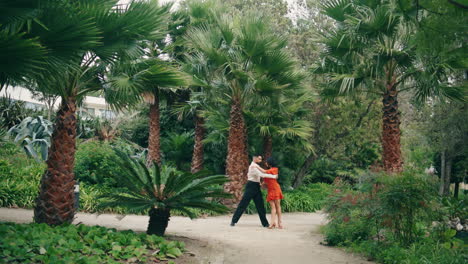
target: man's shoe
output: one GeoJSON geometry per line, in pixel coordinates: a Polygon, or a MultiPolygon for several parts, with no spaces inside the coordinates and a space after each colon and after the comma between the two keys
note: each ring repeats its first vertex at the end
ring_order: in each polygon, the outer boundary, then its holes
{"type": "Polygon", "coordinates": [[[231,227],[234,227],[235,225],[234,221],[233,223],[232,221],[230,224],[231,227]]]}

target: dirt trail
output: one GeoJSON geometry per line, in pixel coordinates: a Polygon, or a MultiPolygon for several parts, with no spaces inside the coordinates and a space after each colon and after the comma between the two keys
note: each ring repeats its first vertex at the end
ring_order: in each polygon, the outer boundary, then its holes
{"type": "MultiPolygon", "coordinates": [[[[372,263],[359,256],[355,256],[340,249],[320,245],[322,238],[318,231],[319,227],[325,220],[324,215],[319,213],[289,213],[284,215],[284,220],[285,229],[281,230],[277,229],[271,230],[261,227],[260,222],[257,215],[243,215],[238,224],[234,227],[229,226],[230,216],[211,217],[192,220],[182,217],[172,217],[167,230],[167,238],[185,241],[188,250],[194,253],[195,257],[184,256],[181,263],[246,264],[274,264],[278,263],[285,264],[355,264],[372,263]]],[[[124,230],[131,229],[135,231],[145,231],[148,223],[148,217],[144,216],[129,215],[119,220],[121,216],[106,214],[99,215],[79,213],[74,222],[90,225],[99,225],[124,230]]],[[[9,221],[26,223],[32,221],[33,210],[0,208],[0,221],[9,221]]]]}

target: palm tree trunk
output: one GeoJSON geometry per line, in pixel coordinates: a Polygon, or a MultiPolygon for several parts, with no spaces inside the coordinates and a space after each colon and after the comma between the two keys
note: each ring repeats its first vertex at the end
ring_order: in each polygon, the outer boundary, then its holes
{"type": "Polygon", "coordinates": [[[403,163],[401,155],[400,132],[400,114],[398,108],[398,102],[397,98],[398,94],[395,83],[395,77],[387,84],[387,88],[383,100],[383,128],[382,135],[383,157],[383,166],[385,171],[389,173],[401,172],[403,163]]]}
{"type": "Polygon", "coordinates": [[[444,185],[446,174],[446,152],[444,149],[441,154],[441,164],[440,181],[439,190],[439,194],[441,197],[444,193],[444,185]]]}
{"type": "Polygon", "coordinates": [[[159,96],[159,90],[154,95],[154,101],[150,104],[149,123],[149,128],[148,151],[148,155],[147,160],[149,166],[154,162],[161,166],[160,136],[160,119],[159,96]]]}
{"type": "Polygon", "coordinates": [[[164,236],[164,234],[167,228],[170,217],[170,210],[168,209],[151,208],[149,212],[149,223],[146,234],[151,235],[164,236]]]}
{"type": "Polygon", "coordinates": [[[75,98],[68,98],[67,100],[63,99],[59,110],[56,117],[54,131],[51,140],[51,145],[47,162],[47,169],[41,180],[39,195],[36,200],[36,205],[34,209],[34,220],[38,223],[46,223],[50,225],[59,225],[65,223],[72,223],[75,211],[74,206],[74,162],[76,146],[76,102],[75,98]]]}
{"type": "Polygon", "coordinates": [[[226,173],[230,180],[229,182],[225,184],[225,191],[226,191],[234,195],[234,201],[226,201],[227,205],[231,202],[236,202],[241,199],[243,187],[247,180],[247,175],[249,163],[248,160],[247,146],[246,137],[247,139],[246,131],[246,127],[239,98],[233,100],[230,113],[230,124],[228,140],[228,150],[226,162],[226,173]]]}
{"type": "Polygon", "coordinates": [[[199,116],[195,113],[195,138],[194,147],[191,166],[191,172],[194,173],[198,172],[203,169],[204,157],[204,148],[203,141],[205,134],[204,122],[204,118],[199,116]]]}
{"type": "Polygon", "coordinates": [[[263,156],[264,160],[265,160],[272,156],[272,137],[269,135],[265,135],[263,139],[263,156]]]}

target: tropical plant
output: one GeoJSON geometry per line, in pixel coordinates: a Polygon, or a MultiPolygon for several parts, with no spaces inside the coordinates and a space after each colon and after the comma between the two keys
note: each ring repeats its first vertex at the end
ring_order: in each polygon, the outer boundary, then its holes
{"type": "Polygon", "coordinates": [[[324,13],[336,22],[336,28],[325,33],[323,43],[326,48],[320,65],[316,67],[315,72],[326,76],[327,86],[323,91],[323,95],[333,97],[344,94],[351,95],[361,93],[380,96],[382,98],[383,122],[382,136],[383,160],[383,167],[388,172],[401,172],[403,164],[400,147],[400,114],[398,108],[398,93],[407,90],[411,90],[415,98],[421,101],[429,97],[441,95],[451,98],[463,99],[463,90],[457,84],[453,85],[448,82],[451,70],[449,64],[441,64],[425,67],[430,60],[416,55],[415,48],[418,44],[412,41],[412,36],[415,25],[406,19],[406,14],[415,9],[414,4],[406,0],[397,4],[392,1],[378,0],[367,1],[341,0],[334,0],[323,3],[323,9],[324,13]]]}
{"type": "Polygon", "coordinates": [[[22,122],[25,118],[34,114],[34,110],[25,108],[25,102],[21,101],[14,100],[7,96],[8,97],[0,97],[0,127],[1,127],[7,130],[16,125],[22,122]]]}
{"type": "Polygon", "coordinates": [[[153,58],[159,56],[157,46],[153,46],[150,50],[150,54],[151,58],[143,61],[135,61],[121,65],[117,65],[112,71],[110,79],[111,79],[110,85],[115,91],[110,98],[110,102],[117,102],[122,98],[127,98],[125,103],[130,102],[134,104],[144,101],[150,105],[149,118],[148,158],[148,165],[155,161],[160,165],[161,163],[161,141],[160,136],[161,132],[160,123],[160,103],[161,97],[168,96],[168,94],[173,93],[177,87],[188,85],[188,77],[177,70],[175,66],[161,60],[153,58]]]}
{"type": "MultiPolygon", "coordinates": [[[[284,50],[287,40],[274,34],[269,28],[266,17],[251,14],[241,17],[232,17],[221,13],[216,20],[216,24],[200,28],[189,29],[186,37],[187,43],[192,49],[188,54],[193,60],[204,61],[209,74],[204,76],[200,81],[210,86],[211,93],[217,96],[218,105],[228,105],[230,109],[228,145],[228,152],[226,160],[226,173],[231,181],[226,185],[226,189],[238,199],[241,197],[243,184],[245,183],[248,163],[247,129],[244,114],[249,100],[265,101],[269,96],[279,95],[286,86],[296,86],[297,74],[294,70],[294,63],[288,58],[288,54],[284,50]]],[[[223,106],[214,106],[219,108],[223,106]]]]}
{"type": "Polygon", "coordinates": [[[28,156],[32,157],[38,161],[47,160],[48,154],[48,149],[50,146],[50,138],[52,135],[53,129],[52,124],[49,120],[45,119],[41,116],[35,118],[29,117],[25,118],[21,123],[12,127],[8,132],[9,135],[14,138],[14,142],[20,145],[24,150],[28,156]]]}
{"type": "Polygon", "coordinates": [[[220,204],[216,200],[206,199],[209,198],[226,198],[231,196],[224,192],[221,186],[228,179],[223,175],[208,175],[203,172],[193,174],[180,172],[171,167],[165,166],[159,167],[156,162],[153,162],[153,167],[148,168],[143,161],[130,158],[125,154],[121,152],[117,152],[120,158],[120,162],[121,174],[117,177],[123,188],[102,196],[103,200],[100,207],[109,207],[118,206],[126,208],[131,212],[148,212],[150,218],[148,227],[147,234],[155,234],[160,236],[164,235],[171,214],[171,210],[176,210],[184,213],[191,218],[195,218],[196,214],[190,210],[193,208],[198,208],[220,213],[228,211],[228,208],[220,204]]]}
{"type": "Polygon", "coordinates": [[[189,132],[184,132],[182,133],[169,133],[167,137],[162,140],[162,148],[164,151],[164,159],[168,162],[173,162],[178,170],[184,170],[188,169],[186,165],[189,165],[186,163],[190,160],[191,154],[191,148],[193,144],[193,134],[189,132]]]}
{"type": "Polygon", "coordinates": [[[168,241],[160,237],[138,233],[131,230],[119,231],[115,229],[98,226],[74,225],[63,225],[53,228],[44,224],[25,224],[7,223],[1,222],[0,227],[0,234],[4,243],[1,255],[2,262],[9,263],[19,262],[24,263],[76,263],[84,261],[82,256],[86,255],[86,261],[94,263],[127,263],[136,261],[145,262],[159,262],[170,258],[174,259],[182,255],[184,250],[184,242],[168,241]]]}
{"type": "MultiPolygon", "coordinates": [[[[99,90],[104,90],[106,80],[104,76],[112,63],[120,60],[137,57],[143,54],[142,42],[160,37],[168,8],[159,6],[156,1],[133,1],[127,5],[118,5],[118,0],[100,1],[102,0],[76,1],[26,1],[36,3],[33,13],[34,17],[28,16],[24,19],[10,14],[3,16],[10,23],[4,28],[10,28],[21,36],[27,36],[42,43],[36,47],[46,50],[47,54],[39,59],[40,68],[35,61],[34,74],[10,77],[13,79],[28,78],[36,84],[37,89],[61,97],[61,104],[58,110],[47,163],[48,167],[41,182],[40,191],[35,209],[35,221],[55,225],[72,221],[74,215],[73,200],[75,139],[76,135],[76,115],[77,105],[88,93],[99,90]]],[[[9,56],[6,61],[28,61],[38,58],[27,54],[6,52],[9,56]]],[[[17,2],[7,4],[8,8],[16,9],[17,2]]],[[[29,6],[21,6],[21,11],[31,12],[29,6]]],[[[7,40],[14,40],[15,36],[7,36],[7,40]]],[[[11,32],[3,29],[3,33],[11,32]]]]}

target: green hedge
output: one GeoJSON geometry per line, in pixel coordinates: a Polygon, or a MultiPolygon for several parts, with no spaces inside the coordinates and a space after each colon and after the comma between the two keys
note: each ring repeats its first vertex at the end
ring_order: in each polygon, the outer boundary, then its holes
{"type": "Polygon", "coordinates": [[[51,227],[45,224],[24,224],[0,223],[0,235],[2,242],[0,246],[0,262],[5,263],[78,263],[134,263],[138,261],[142,263],[157,262],[171,258],[176,258],[182,255],[185,247],[183,242],[167,241],[160,237],[131,231],[125,231],[119,232],[115,230],[97,226],[90,227],[83,225],[66,225],[51,227]]]}
{"type": "MultiPolygon", "coordinates": [[[[297,189],[290,191],[283,191],[284,198],[281,202],[282,212],[314,212],[321,209],[324,203],[326,198],[332,193],[332,187],[330,184],[322,183],[314,183],[312,184],[304,185],[297,189]]],[[[246,213],[252,214],[257,212],[254,204],[252,201],[247,208],[246,213]]],[[[270,212],[270,207],[265,198],[265,208],[270,212]]],[[[262,195],[266,198],[267,191],[262,189],[262,195]]]]}

